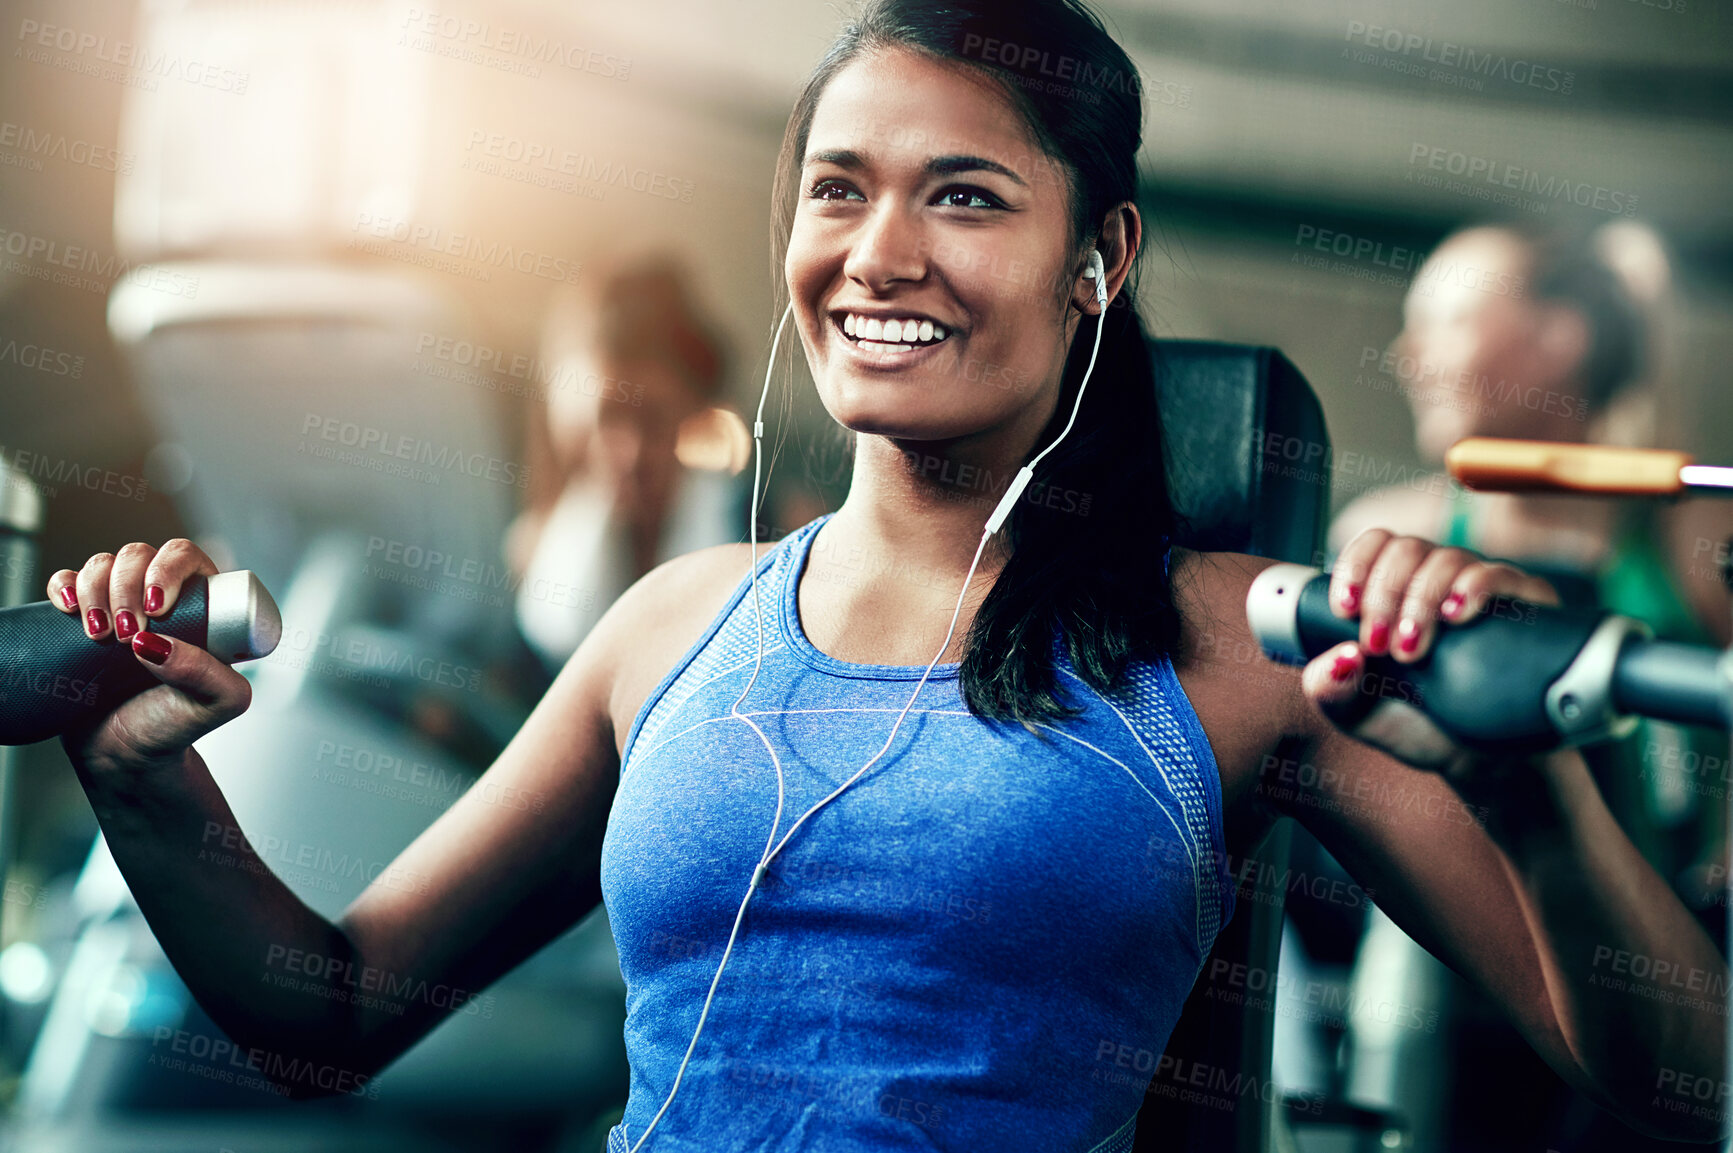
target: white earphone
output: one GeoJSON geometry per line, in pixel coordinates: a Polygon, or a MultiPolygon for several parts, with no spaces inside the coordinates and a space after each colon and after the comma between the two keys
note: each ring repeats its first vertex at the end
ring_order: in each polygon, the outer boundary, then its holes
{"type": "Polygon", "coordinates": [[[777,349],[794,305],[790,300],[774,333],[765,379],[753,426],[754,452],[754,484],[749,516],[752,551],[750,574],[757,621],[758,649],[754,672],[729,712],[751,728],[764,744],[776,768],[778,788],[777,806],[764,853],[754,870],[702,1008],[694,1034],[663,1105],[628,1153],[636,1153],[671,1104],[695,1047],[751,897],[766,876],[769,863],[806,819],[850,786],[889,750],[899,727],[943,653],[949,647],[966,593],[986,542],[1001,527],[1033,475],[1034,466],[1070,432],[1096,362],[1108,303],[1105,267],[1100,251],[1091,248],[1083,278],[1093,280],[1095,297],[1100,309],[1092,352],[1065,428],[1051,443],[1021,468],[988,520],[956,604],[947,634],[892,728],[883,748],[854,774],[795,820],[779,842],[776,837],[783,808],[785,777],[775,750],[756,723],[737,708],[753,687],[762,665],[764,630],[762,604],[756,580],[758,561],[756,530],[761,498],[761,441],[764,429],[763,416],[777,349]]]}
{"type": "Polygon", "coordinates": [[[1107,293],[1105,284],[1106,276],[1104,262],[1099,250],[1091,248],[1088,258],[1088,266],[1083,273],[1083,278],[1095,280],[1095,294],[1097,302],[1104,311],[1108,304],[1107,293]]]}

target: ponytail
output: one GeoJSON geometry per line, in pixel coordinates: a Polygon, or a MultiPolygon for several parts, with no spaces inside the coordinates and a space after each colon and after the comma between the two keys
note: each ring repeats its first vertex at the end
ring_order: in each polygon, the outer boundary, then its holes
{"type": "MultiPolygon", "coordinates": [[[[1071,665],[1088,684],[1100,691],[1111,691],[1131,659],[1153,659],[1177,645],[1180,626],[1163,560],[1175,529],[1148,341],[1127,285],[1106,315],[1097,364],[1070,432],[1044,459],[1005,525],[1011,555],[973,619],[960,669],[965,702],[976,716],[1031,724],[1076,715],[1059,697],[1051,659],[1055,635],[1064,636],[1071,665]]],[[[1055,412],[1029,452],[1031,457],[1058,437],[1071,413],[1093,341],[1088,318],[1081,325],[1068,355],[1055,412]]]]}

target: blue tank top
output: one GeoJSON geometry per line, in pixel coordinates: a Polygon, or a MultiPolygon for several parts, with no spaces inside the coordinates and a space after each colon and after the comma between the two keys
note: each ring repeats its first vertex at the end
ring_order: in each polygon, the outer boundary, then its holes
{"type": "MultiPolygon", "coordinates": [[[[1168,660],[1133,663],[1119,689],[1104,697],[1077,676],[1057,635],[1052,642],[1061,700],[1086,711],[1060,726],[983,722],[965,708],[955,663],[937,664],[884,757],[796,830],[750,903],[681,1087],[642,1153],[766,1153],[773,1151],[998,1150],[1119,1153],[1130,1149],[1136,1113],[1188,992],[1233,904],[1214,755],[1168,660]]],[[[644,702],[632,725],[602,849],[601,884],[627,990],[628,1105],[607,1140],[610,1153],[627,1151],[661,1108],[692,1035],[742,897],[769,838],[777,800],[776,772],[761,738],[729,711],[754,671],[757,637],[750,578],[744,577],[725,608],[644,702]]],[[[878,753],[925,668],[836,661],[810,643],[799,620],[797,589],[815,535],[828,514],[791,533],[758,560],[765,624],[763,666],[740,711],[753,717],[781,758],[787,787],[778,841],[799,816],[878,753]]]]}

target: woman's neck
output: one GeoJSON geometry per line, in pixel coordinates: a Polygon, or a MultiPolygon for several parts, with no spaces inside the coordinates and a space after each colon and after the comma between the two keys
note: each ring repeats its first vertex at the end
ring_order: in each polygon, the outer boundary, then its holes
{"type": "MultiPolygon", "coordinates": [[[[1010,429],[989,438],[973,438],[970,444],[898,441],[882,436],[858,435],[849,495],[824,530],[834,543],[861,550],[862,555],[907,565],[952,587],[969,571],[987,521],[1015,477],[1035,436],[1010,429]]],[[[1002,531],[989,540],[976,567],[977,578],[996,575],[1010,557],[1002,531]]]]}

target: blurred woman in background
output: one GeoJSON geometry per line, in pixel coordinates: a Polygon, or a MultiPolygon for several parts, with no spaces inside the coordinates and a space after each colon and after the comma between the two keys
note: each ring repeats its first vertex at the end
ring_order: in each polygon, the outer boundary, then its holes
{"type": "MultiPolygon", "coordinates": [[[[1642,225],[1621,221],[1590,231],[1549,231],[1506,224],[1465,228],[1444,238],[1419,271],[1404,302],[1403,327],[1385,356],[1413,410],[1417,448],[1435,466],[1454,442],[1476,436],[1658,448],[1656,430],[1670,271],[1661,240],[1642,225]]],[[[1398,485],[1365,494],[1348,505],[1331,525],[1332,552],[1372,525],[1510,560],[1547,577],[1567,604],[1593,605],[1642,620],[1664,639],[1725,646],[1729,638],[1728,594],[1714,560],[1733,531],[1728,504],[1710,499],[1661,504],[1645,499],[1592,499],[1576,495],[1478,492],[1436,476],[1439,483],[1398,485]]],[[[1718,940],[1725,937],[1727,735],[1644,720],[1628,738],[1581,750],[1621,827],[1718,940]]],[[[1517,1044],[1515,1033],[1480,999],[1460,989],[1456,1068],[1466,1073],[1447,1110],[1464,1126],[1472,1102],[1488,1099],[1478,1086],[1528,1084],[1526,1096],[1538,1103],[1551,1096],[1559,1112],[1543,1138],[1576,1149],[1637,1148],[1641,1138],[1576,1101],[1566,1105],[1569,1089],[1517,1044]]],[[[1510,1134],[1511,1118],[1486,1118],[1489,1133],[1510,1134]]]]}
{"type": "Polygon", "coordinates": [[[509,529],[504,551],[521,578],[515,609],[520,630],[551,671],[558,671],[609,605],[649,569],[669,558],[738,539],[745,501],[735,477],[750,452],[750,437],[734,412],[719,406],[725,368],[720,343],[696,309],[684,274],[670,258],[613,259],[573,290],[555,293],[545,317],[541,356],[551,379],[544,408],[532,411],[529,445],[532,482],[525,508],[509,529]]]}

